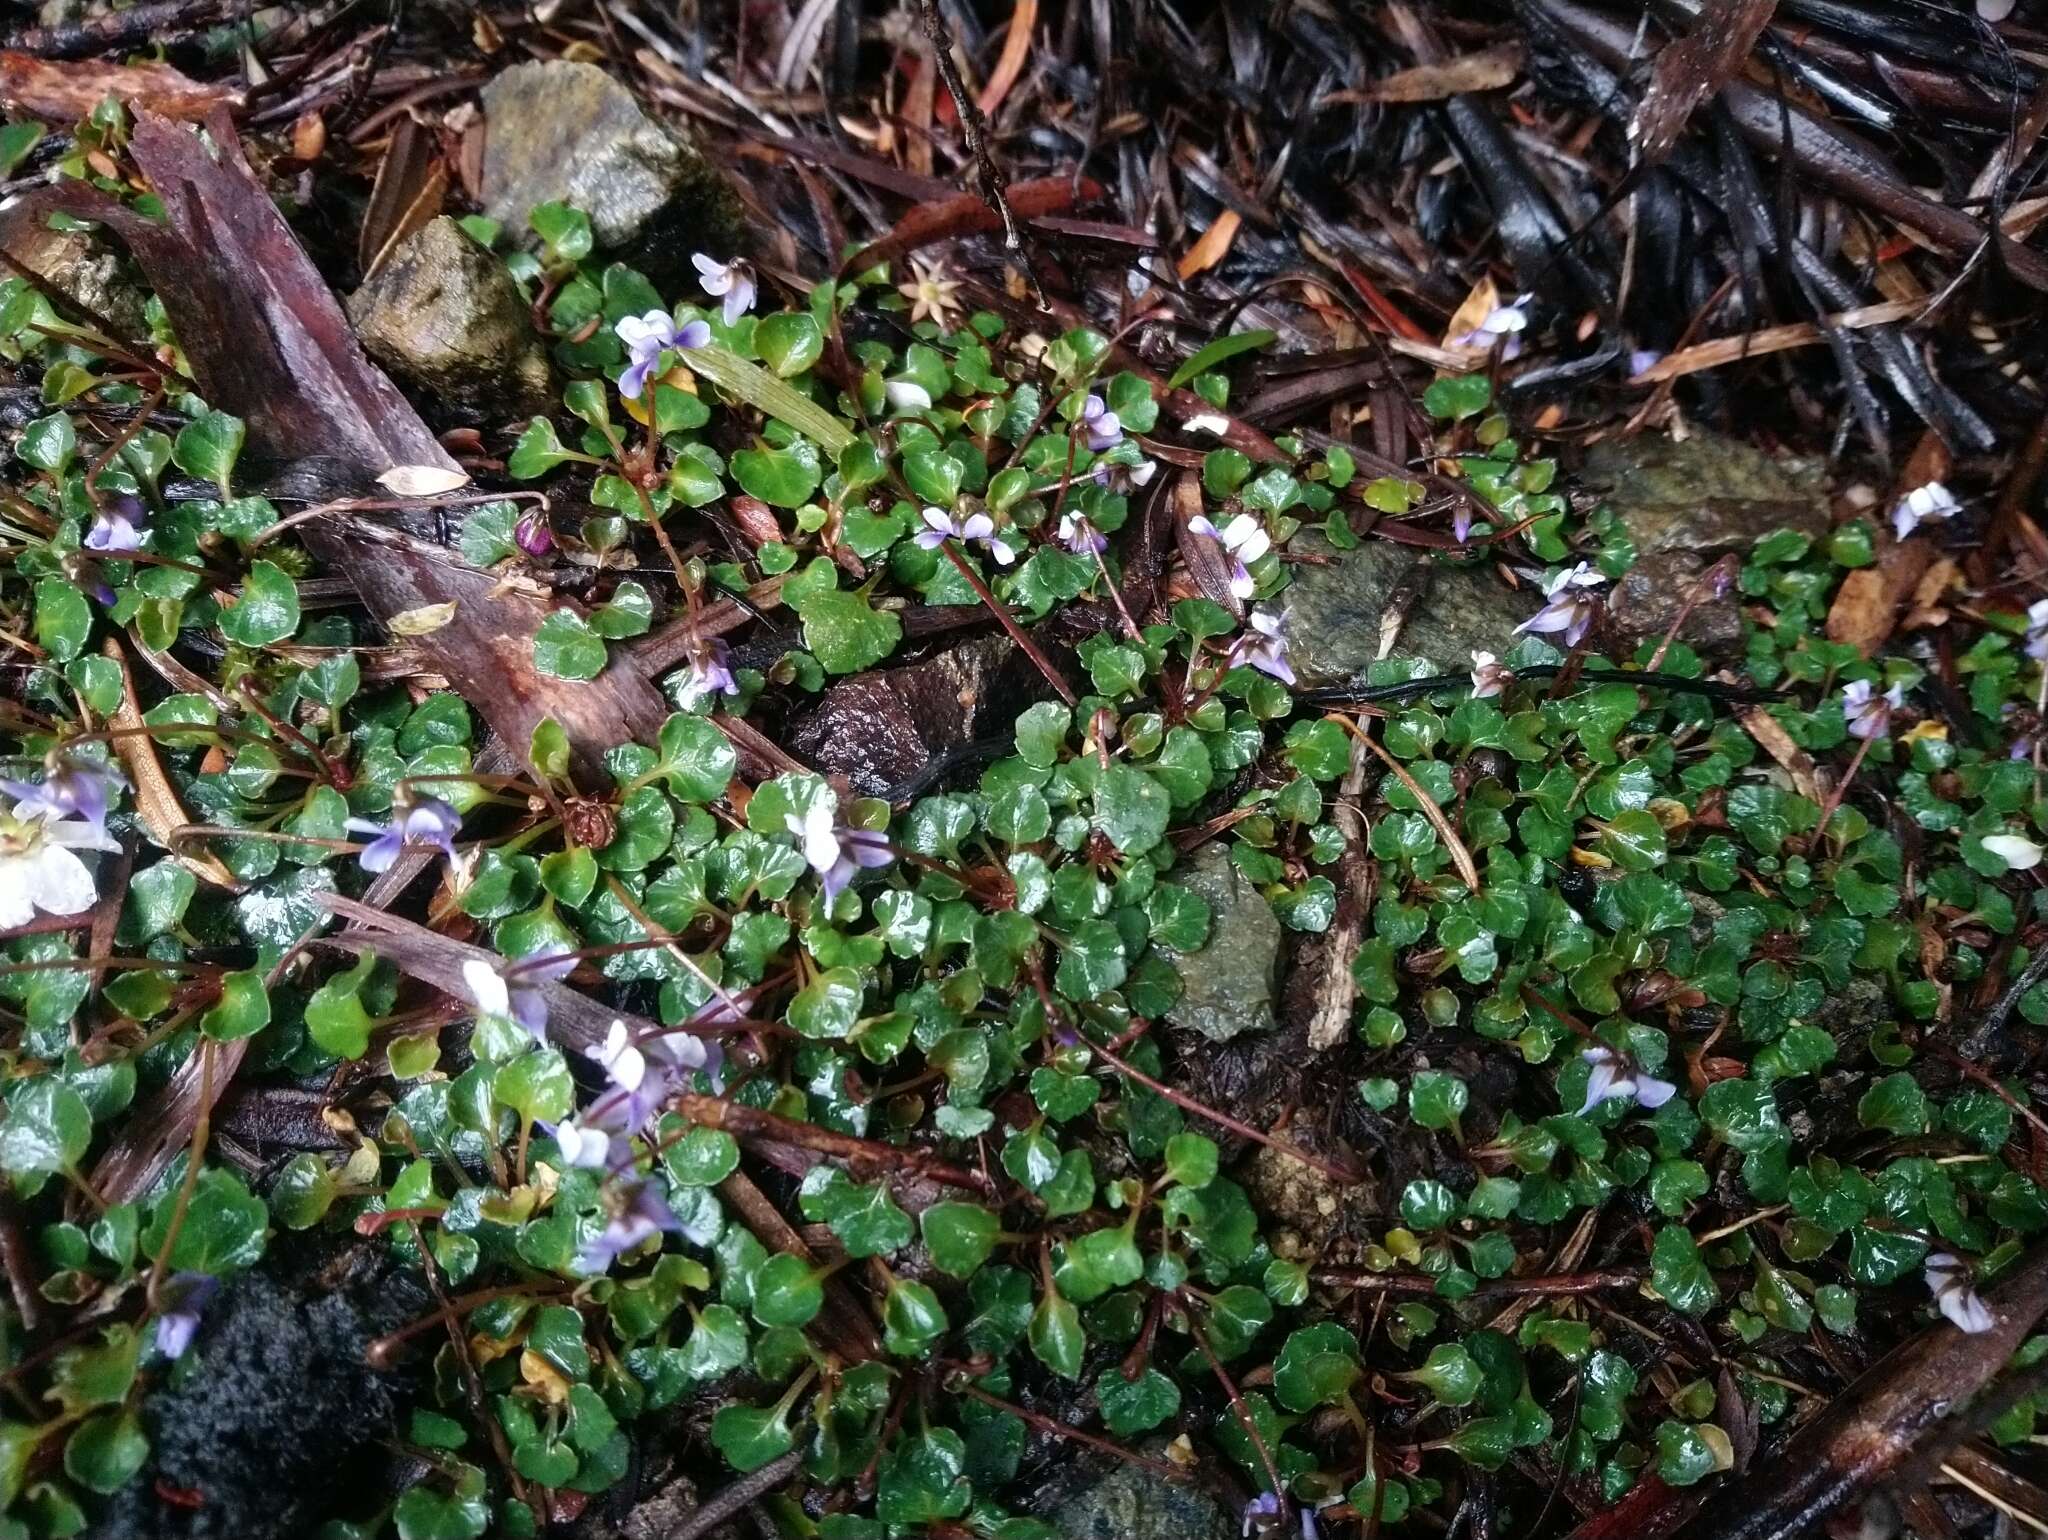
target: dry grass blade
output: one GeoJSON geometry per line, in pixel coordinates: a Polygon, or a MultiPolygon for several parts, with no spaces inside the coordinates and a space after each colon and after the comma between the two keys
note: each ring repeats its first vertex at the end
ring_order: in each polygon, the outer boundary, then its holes
{"type": "Polygon", "coordinates": [[[1812,322],[1790,323],[1756,330],[1736,337],[1717,339],[1675,351],[1631,378],[1632,385],[1652,385],[1743,360],[1826,342],[1828,330],[1850,331],[1914,321],[1925,308],[1924,301],[1887,301],[1834,313],[1827,318],[1826,327],[1812,322]]]}
{"type": "Polygon", "coordinates": [[[448,169],[430,137],[412,117],[400,118],[376,176],[364,216],[357,256],[365,281],[377,274],[404,240],[432,220],[441,210],[449,180],[448,169]]]}
{"type": "Polygon", "coordinates": [[[1403,765],[1379,744],[1353,718],[1333,713],[1330,719],[1337,722],[1368,747],[1406,788],[1444,841],[1462,880],[1475,895],[1482,890],[1481,880],[1472,856],[1437,802],[1403,765]]]}
{"type": "Polygon", "coordinates": [[[134,789],[137,812],[154,842],[173,852],[173,859],[196,876],[217,887],[239,891],[240,884],[220,860],[209,853],[181,852],[174,840],[176,831],[192,822],[162,766],[138,704],[132,672],[120,643],[110,636],[103,645],[103,654],[120,669],[122,698],[110,721],[116,733],[111,741],[134,789]]]}

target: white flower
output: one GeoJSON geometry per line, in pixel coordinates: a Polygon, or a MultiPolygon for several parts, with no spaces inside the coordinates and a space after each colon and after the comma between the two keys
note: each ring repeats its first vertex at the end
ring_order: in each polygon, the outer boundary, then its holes
{"type": "Polygon", "coordinates": [[[2023,837],[2009,834],[1985,836],[1981,842],[1984,847],[2000,857],[2010,870],[2029,870],[2038,865],[2044,854],[2043,846],[2023,837]]]}
{"type": "Polygon", "coordinates": [[[1873,685],[1868,680],[1855,680],[1844,686],[1843,707],[1846,728],[1850,735],[1866,740],[1884,737],[1888,731],[1893,712],[1904,705],[1903,687],[1896,684],[1881,695],[1875,694],[1873,685]]]}
{"type": "Polygon", "coordinates": [[[1942,1314],[1964,1333],[1974,1334],[1990,1331],[1997,1323],[1993,1312],[1970,1285],[1968,1267],[1952,1254],[1937,1251],[1928,1255],[1924,1262],[1924,1279],[1942,1314]]]}
{"type": "Polygon", "coordinates": [[[2048,598],[2032,603],[2027,612],[2027,629],[2024,646],[2027,655],[2039,661],[2048,661],[2048,598]]]}
{"type": "Polygon", "coordinates": [[[1287,655],[1287,643],[1284,633],[1285,615],[1254,611],[1249,617],[1249,631],[1240,639],[1236,649],[1242,656],[1242,661],[1289,686],[1297,683],[1287,655]]]}
{"type": "Polygon", "coordinates": [[[691,259],[700,275],[700,283],[706,294],[723,297],[722,321],[729,327],[754,306],[757,295],[757,286],[753,266],[737,256],[724,264],[702,253],[694,253],[691,259]]]}
{"type": "Polygon", "coordinates": [[[1576,1115],[1584,1116],[1605,1101],[1620,1098],[1632,1099],[1641,1107],[1654,1110],[1670,1100],[1677,1090],[1674,1084],[1649,1075],[1610,1048],[1603,1045],[1582,1051],[1581,1059],[1590,1066],[1585,1102],[1576,1115]]]}
{"type": "Polygon", "coordinates": [[[1500,664],[1493,652],[1475,649],[1472,653],[1473,666],[1471,676],[1473,697],[1479,699],[1498,697],[1513,677],[1512,673],[1500,664]]]}
{"type": "Polygon", "coordinates": [[[507,983],[494,966],[479,959],[470,958],[463,961],[462,970],[465,986],[483,1014],[507,1017],[511,1015],[510,993],[507,983]]]}
{"type": "Polygon", "coordinates": [[[1259,520],[1251,514],[1239,514],[1220,530],[1204,515],[1197,515],[1189,520],[1188,527],[1193,534],[1218,542],[1230,560],[1230,592],[1239,598],[1249,598],[1257,587],[1248,566],[1267,554],[1271,548],[1271,539],[1259,520]]]}
{"type": "Polygon", "coordinates": [[[872,869],[889,863],[894,858],[884,835],[864,830],[842,827],[836,824],[836,798],[816,798],[802,815],[786,814],[785,825],[797,838],[807,864],[820,876],[822,891],[828,903],[834,901],[861,869],[872,869]]]}
{"type": "Polygon", "coordinates": [[[1960,511],[1960,504],[1940,481],[1931,481],[1909,491],[1895,506],[1892,513],[1896,537],[1902,540],[1925,522],[1950,518],[1960,511]]]}
{"type": "Polygon", "coordinates": [[[916,383],[908,381],[887,381],[884,387],[885,401],[891,409],[900,413],[919,412],[929,410],[933,403],[929,392],[916,383]]]}
{"type": "Polygon", "coordinates": [[[62,916],[81,914],[98,901],[93,875],[76,853],[76,849],[119,850],[119,844],[103,830],[81,821],[23,817],[18,810],[0,815],[0,930],[30,924],[37,911],[62,916]]]}
{"type": "Polygon", "coordinates": [[[611,1137],[604,1129],[581,1125],[572,1119],[563,1121],[555,1127],[553,1135],[565,1161],[569,1166],[590,1169],[603,1169],[609,1157],[611,1137]]]}
{"type": "Polygon", "coordinates": [[[796,837],[807,864],[819,874],[829,871],[839,858],[840,848],[835,826],[836,800],[825,797],[814,798],[802,816],[792,813],[785,816],[786,827],[796,837]]]}
{"type": "Polygon", "coordinates": [[[613,1019],[604,1043],[588,1051],[589,1056],[598,1061],[606,1070],[609,1077],[616,1086],[630,1094],[639,1090],[646,1076],[645,1057],[632,1041],[632,1035],[621,1019],[613,1019]]]}
{"type": "Polygon", "coordinates": [[[1468,347],[1491,347],[1497,339],[1505,337],[1508,341],[1502,351],[1502,359],[1511,360],[1518,356],[1520,349],[1519,335],[1528,325],[1526,309],[1534,297],[1530,294],[1522,294],[1509,304],[1496,307],[1490,311],[1477,327],[1453,340],[1453,346],[1468,347]]]}
{"type": "Polygon", "coordinates": [[[1994,24],[2008,19],[2016,7],[2017,0],[1975,0],[1976,15],[1983,21],[1994,24]]]}

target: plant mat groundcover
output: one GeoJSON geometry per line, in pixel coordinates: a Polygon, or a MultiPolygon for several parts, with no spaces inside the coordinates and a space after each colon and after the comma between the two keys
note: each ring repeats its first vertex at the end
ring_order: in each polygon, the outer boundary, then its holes
{"type": "Polygon", "coordinates": [[[2029,204],[2041,120],[2034,33],[2000,10],[1709,3],[1663,30],[1558,0],[1450,17],[1403,5],[1248,15],[824,8],[683,28],[653,7],[268,12],[184,2],[45,21],[0,57],[0,279],[3,801],[0,1534],[890,1536],[1797,1535],[1825,1523],[1946,1537],[2048,1523],[2035,1431],[2048,1355],[2048,1125],[2041,1121],[2044,590],[2029,204]]]}

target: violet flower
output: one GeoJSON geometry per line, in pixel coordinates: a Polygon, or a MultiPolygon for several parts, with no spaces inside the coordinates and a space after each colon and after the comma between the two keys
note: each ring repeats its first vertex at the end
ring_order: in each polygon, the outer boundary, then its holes
{"type": "Polygon", "coordinates": [[[1905,703],[1902,686],[1895,685],[1881,695],[1875,693],[1874,687],[1868,680],[1856,680],[1845,685],[1842,696],[1845,725],[1850,735],[1863,740],[1874,740],[1884,737],[1889,730],[1892,714],[1905,703]]]}
{"type": "Polygon", "coordinates": [[[545,1041],[548,1012],[545,993],[539,985],[567,977],[578,963],[572,950],[558,943],[549,943],[522,958],[496,964],[473,958],[464,961],[462,968],[465,984],[481,1012],[513,1020],[539,1041],[545,1041]]]}
{"type": "Polygon", "coordinates": [[[1194,535],[1217,541],[1230,561],[1229,587],[1232,594],[1241,599],[1251,597],[1257,585],[1248,567],[1271,550],[1271,538],[1257,518],[1249,514],[1239,514],[1220,529],[1204,515],[1196,515],[1188,521],[1188,528],[1194,535]]]}
{"type": "Polygon", "coordinates": [[[1071,553],[1077,555],[1099,554],[1107,549],[1108,543],[1107,537],[1095,528],[1084,514],[1071,510],[1061,515],[1057,531],[1059,542],[1071,553]]]}
{"type": "Polygon", "coordinates": [[[1133,465],[1117,460],[1105,460],[1097,463],[1090,471],[1090,475],[1097,485],[1119,495],[1148,486],[1157,474],[1158,462],[1140,458],[1133,465]]]}
{"type": "Polygon", "coordinates": [[[1123,433],[1118,415],[1110,410],[1099,395],[1091,393],[1085,398],[1080,420],[1090,450],[1100,454],[1122,441],[1123,433]]]}
{"type": "Polygon", "coordinates": [[[1582,1051],[1581,1058],[1590,1068],[1585,1101],[1576,1115],[1583,1117],[1605,1101],[1624,1098],[1631,1099],[1643,1108],[1653,1110],[1671,1099],[1677,1089],[1673,1083],[1651,1076],[1612,1049],[1602,1045],[1582,1051]]]}
{"type": "Polygon", "coordinates": [[[1474,511],[1469,503],[1461,499],[1454,508],[1452,518],[1454,540],[1460,545],[1467,544],[1475,519],[1474,511]]]}
{"type": "Polygon", "coordinates": [[[1997,1324],[1995,1315],[1971,1285],[1969,1267],[1953,1254],[1935,1251],[1924,1259],[1924,1279],[1941,1313],[1966,1334],[1979,1334],[1990,1330],[1997,1324]]]}
{"type": "Polygon", "coordinates": [[[788,814],[785,825],[796,837],[807,864],[819,875],[824,896],[829,905],[845,890],[859,870],[883,867],[894,859],[884,835],[867,831],[842,827],[835,824],[836,807],[833,800],[822,797],[814,800],[804,815],[788,814]]]}
{"type": "Polygon", "coordinates": [[[553,550],[555,542],[550,521],[546,513],[538,507],[532,507],[523,512],[515,525],[513,535],[516,546],[528,556],[537,557],[545,556],[553,550]]]}
{"type": "Polygon", "coordinates": [[[439,850],[453,862],[457,857],[452,838],[460,829],[461,817],[450,804],[433,797],[421,797],[404,804],[394,803],[392,823],[381,826],[370,820],[351,818],[344,823],[347,830],[376,835],[357,856],[363,870],[380,874],[390,868],[405,846],[428,846],[439,850]]]}
{"type": "Polygon", "coordinates": [[[618,1184],[617,1202],[603,1231],[586,1245],[577,1259],[578,1269],[589,1276],[604,1274],[619,1256],[633,1250],[663,1231],[683,1233],[683,1225],[648,1180],[634,1180],[618,1184]]]}
{"type": "Polygon", "coordinates": [[[1284,615],[1255,611],[1247,618],[1250,630],[1240,638],[1234,651],[1241,651],[1243,662],[1291,687],[1297,681],[1288,659],[1284,615]]]}
{"type": "Polygon", "coordinates": [[[58,820],[75,817],[103,838],[112,792],[124,783],[118,773],[91,761],[55,753],[45,761],[45,779],[39,784],[0,778],[0,790],[17,800],[13,816],[58,820]]]}
{"type": "Polygon", "coordinates": [[[182,1357],[192,1344],[206,1309],[219,1290],[220,1284],[218,1278],[191,1271],[181,1271],[172,1276],[165,1288],[167,1306],[157,1318],[154,1340],[156,1349],[168,1359],[175,1360],[182,1357]]]}
{"type": "Polygon", "coordinates": [[[730,646],[718,637],[696,640],[687,653],[688,676],[677,690],[678,705],[688,711],[705,699],[718,694],[733,695],[739,693],[740,688],[732,671],[730,646]]]}
{"type": "Polygon", "coordinates": [[[1587,563],[1581,562],[1547,580],[1545,587],[1546,604],[1536,614],[1516,628],[1516,633],[1562,633],[1567,647],[1577,647],[1586,637],[1600,609],[1601,590],[1607,581],[1587,563]]]}
{"type": "Polygon", "coordinates": [[[752,264],[738,256],[723,264],[702,253],[694,253],[691,260],[700,275],[700,283],[706,294],[723,297],[722,320],[729,327],[754,306],[757,296],[757,282],[752,264]]]}
{"type": "Polygon", "coordinates": [[[125,555],[141,551],[149,533],[148,527],[136,524],[132,515],[141,512],[140,503],[125,498],[117,501],[114,507],[98,512],[81,543],[84,548],[102,555],[125,555]]]}
{"type": "Polygon", "coordinates": [[[1520,355],[1521,347],[1519,334],[1529,325],[1526,309],[1533,299],[1532,294],[1522,294],[1509,304],[1497,306],[1474,328],[1453,340],[1452,346],[1490,348],[1501,338],[1507,339],[1501,355],[1504,360],[1511,360],[1520,355]]]}
{"type": "Polygon", "coordinates": [[[1246,1504],[1242,1512],[1241,1537],[1260,1535],[1281,1520],[1284,1506],[1283,1500],[1277,1492],[1267,1491],[1261,1493],[1246,1504]]]}
{"type": "Polygon", "coordinates": [[[926,527],[914,536],[914,543],[924,549],[935,550],[950,538],[984,545],[999,566],[1008,566],[1016,560],[1016,549],[997,534],[993,519],[982,511],[963,517],[948,514],[935,506],[925,506],[920,515],[926,527]]]}
{"type": "Polygon", "coordinates": [[[1662,351],[1651,349],[1639,349],[1629,352],[1629,380],[1639,379],[1666,356],[1662,351]]]}
{"type": "Polygon", "coordinates": [[[700,347],[711,340],[708,324],[700,320],[679,326],[669,311],[651,310],[641,315],[624,317],[616,324],[615,332],[627,348],[629,364],[619,377],[618,386],[623,396],[635,400],[644,394],[650,377],[665,349],[687,350],[700,347]]]}
{"type": "Polygon", "coordinates": [[[1962,510],[1960,504],[1940,481],[1930,481],[1908,491],[1892,509],[1895,536],[1901,540],[1929,521],[1949,519],[1962,510]]]}
{"type": "Polygon", "coordinates": [[[2048,662],[2048,599],[2042,599],[2029,606],[2027,613],[2027,630],[2025,635],[2024,648],[2026,655],[2038,661],[2048,662]]]}
{"type": "Polygon", "coordinates": [[[1484,650],[1473,650],[1472,655],[1473,667],[1471,671],[1472,697],[1478,699],[1495,698],[1502,694],[1506,686],[1514,677],[1511,671],[1499,663],[1494,653],[1484,650]]]}

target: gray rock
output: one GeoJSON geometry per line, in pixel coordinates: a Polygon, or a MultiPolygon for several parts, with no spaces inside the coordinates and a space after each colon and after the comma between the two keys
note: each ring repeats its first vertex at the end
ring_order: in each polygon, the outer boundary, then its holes
{"type": "Polygon", "coordinates": [[[1471,651],[1481,649],[1504,655],[1514,644],[1513,628],[1538,608],[1535,597],[1508,590],[1488,568],[1455,566],[1389,541],[1368,540],[1349,552],[1336,551],[1319,532],[1304,530],[1290,542],[1290,554],[1333,559],[1299,564],[1285,596],[1289,657],[1299,680],[1309,688],[1360,681],[1379,654],[1382,620],[1396,600],[1414,591],[1393,648],[1393,656],[1423,657],[1446,673],[1469,669],[1471,651]]]}
{"type": "Polygon", "coordinates": [[[367,351],[378,363],[440,404],[491,418],[523,417],[545,409],[553,395],[546,346],[532,327],[529,308],[503,264],[471,239],[454,219],[442,215],[412,234],[350,299],[347,308],[367,351]]]}
{"type": "MultiPolygon", "coordinates": [[[[1626,525],[1639,553],[1637,563],[1615,586],[1608,601],[1607,622],[1624,639],[1662,637],[1679,618],[1700,577],[1718,556],[1747,550],[1758,538],[1783,527],[1817,537],[1827,529],[1823,471],[1809,461],[1768,455],[1754,446],[1696,431],[1687,438],[1645,437],[1601,442],[1589,451],[1579,485],[1601,496],[1626,525]]],[[[1702,650],[1731,646],[1742,634],[1734,594],[1698,604],[1685,624],[1683,639],[1702,650]]]]}
{"type": "Polygon", "coordinates": [[[533,206],[556,200],[588,213],[595,242],[653,273],[683,267],[692,248],[729,255],[738,239],[739,224],[731,190],[681,133],[649,118],[624,86],[595,65],[566,61],[518,64],[494,77],[481,94],[487,127],[481,192],[486,214],[523,235],[533,206]]]}
{"type": "Polygon", "coordinates": [[[1241,1521],[1198,1484],[1169,1482],[1142,1468],[1119,1463],[1104,1476],[1074,1492],[1052,1510],[1052,1522],[1063,1540],[1238,1540],[1241,1521]]]}
{"type": "Polygon", "coordinates": [[[145,289],[129,275],[119,252],[86,230],[51,230],[41,217],[0,221],[5,231],[3,246],[8,256],[44,281],[57,294],[96,322],[111,325],[116,340],[138,340],[148,335],[145,289]]]}
{"type": "Polygon", "coordinates": [[[1213,916],[1207,944],[1187,955],[1160,949],[1182,978],[1183,995],[1167,1016],[1172,1024],[1199,1032],[1220,1043],[1244,1033],[1270,1031],[1275,1024],[1274,1005],[1276,967],[1281,943],[1281,926],[1266,898],[1236,869],[1223,845],[1211,842],[1173,868],[1169,878],[1195,892],[1209,904],[1213,916]]]}

